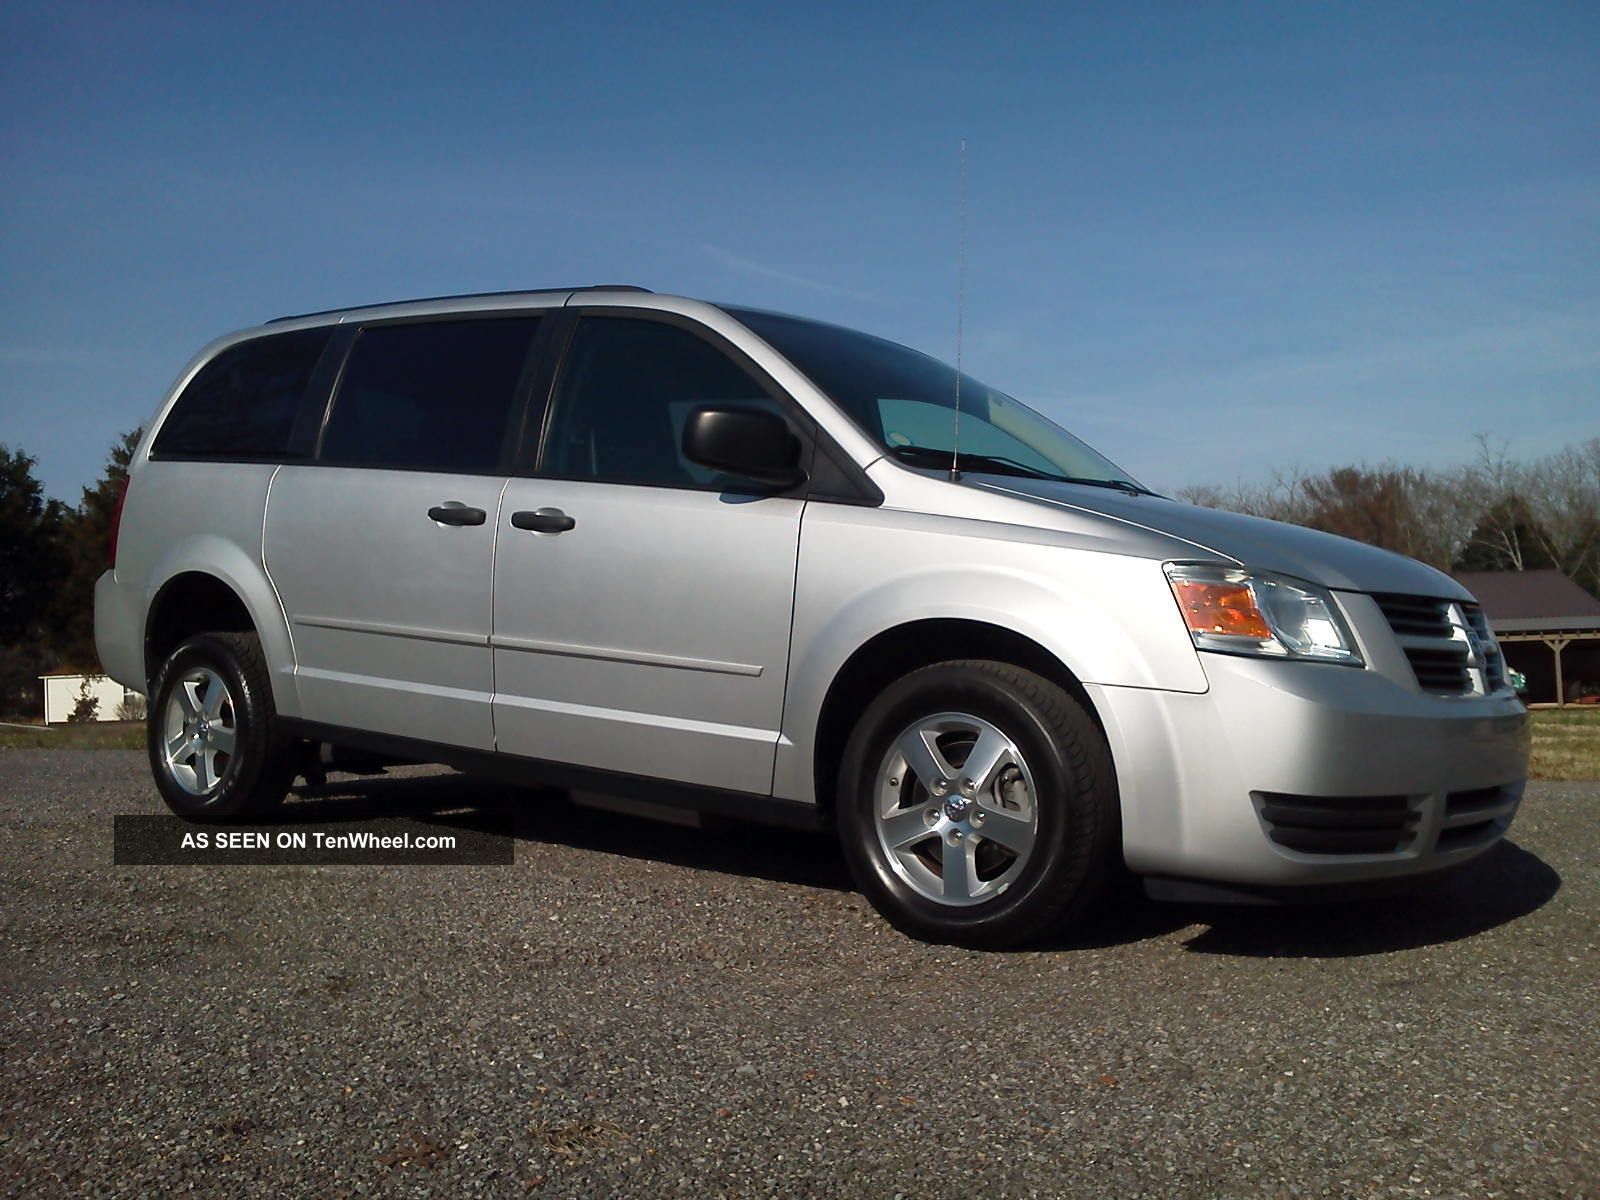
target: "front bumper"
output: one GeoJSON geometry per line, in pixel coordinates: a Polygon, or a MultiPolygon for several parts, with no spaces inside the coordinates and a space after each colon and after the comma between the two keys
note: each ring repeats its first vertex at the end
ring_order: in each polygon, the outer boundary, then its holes
{"type": "Polygon", "coordinates": [[[1197,695],[1124,688],[1090,689],[1111,741],[1122,800],[1125,856],[1131,869],[1141,874],[1249,885],[1310,887],[1396,878],[1450,867],[1483,853],[1503,836],[1522,797],[1528,752],[1527,712],[1511,693],[1461,699],[1430,696],[1380,672],[1336,666],[1203,654],[1210,691],[1197,695]]]}

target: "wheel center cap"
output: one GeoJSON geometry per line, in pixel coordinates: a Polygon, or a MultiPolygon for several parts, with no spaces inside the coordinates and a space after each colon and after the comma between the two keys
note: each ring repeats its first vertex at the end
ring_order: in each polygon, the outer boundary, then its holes
{"type": "Polygon", "coordinates": [[[951,821],[959,822],[965,819],[971,810],[973,803],[970,798],[957,794],[953,794],[946,798],[944,805],[945,815],[951,821]]]}

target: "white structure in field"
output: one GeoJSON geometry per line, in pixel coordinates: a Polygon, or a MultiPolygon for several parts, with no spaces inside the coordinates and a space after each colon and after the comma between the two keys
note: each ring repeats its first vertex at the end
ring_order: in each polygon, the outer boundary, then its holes
{"type": "Polygon", "coordinates": [[[85,693],[98,703],[94,720],[113,721],[122,719],[118,712],[125,703],[143,702],[143,696],[104,675],[89,675],[65,667],[40,677],[44,687],[44,719],[46,724],[67,723],[85,693]]]}

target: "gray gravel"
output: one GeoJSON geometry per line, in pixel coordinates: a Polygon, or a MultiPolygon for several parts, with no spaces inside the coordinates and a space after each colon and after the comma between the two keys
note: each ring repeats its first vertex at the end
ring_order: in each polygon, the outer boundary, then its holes
{"type": "Polygon", "coordinates": [[[0,987],[0,1188],[16,1196],[292,1195],[723,1196],[1594,1196],[1600,1193],[1596,942],[1600,939],[1600,785],[1534,784],[1510,842],[1449,883],[1406,901],[1324,910],[1206,910],[1127,901],[1074,943],[1041,952],[986,955],[916,944],[886,928],[852,889],[828,841],[759,831],[703,832],[580,807],[430,769],[337,783],[320,805],[330,817],[405,810],[470,822],[473,806],[525,813],[514,867],[111,867],[111,814],[160,810],[137,753],[0,750],[0,883],[5,895],[0,987]]]}

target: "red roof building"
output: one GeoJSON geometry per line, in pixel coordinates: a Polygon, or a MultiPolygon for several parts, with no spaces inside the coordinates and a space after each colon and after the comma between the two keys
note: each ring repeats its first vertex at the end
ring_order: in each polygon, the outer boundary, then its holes
{"type": "Polygon", "coordinates": [[[1527,699],[1531,702],[1552,701],[1558,704],[1600,696],[1600,602],[1556,569],[1518,572],[1462,573],[1455,577],[1480,601],[1510,666],[1528,676],[1527,699]]]}

